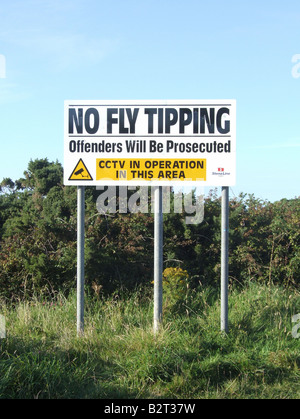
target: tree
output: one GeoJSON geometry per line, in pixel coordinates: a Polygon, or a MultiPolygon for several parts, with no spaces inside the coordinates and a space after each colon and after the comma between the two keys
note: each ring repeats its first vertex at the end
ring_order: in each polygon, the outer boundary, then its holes
{"type": "MultiPolygon", "coordinates": [[[[76,188],[64,186],[62,182],[63,169],[60,163],[42,159],[29,162],[24,178],[16,181],[6,178],[1,182],[0,205],[0,296],[17,298],[37,293],[52,295],[59,290],[67,292],[76,286],[76,261],[77,199],[76,188]]],[[[251,195],[241,194],[238,198],[230,199],[230,279],[239,283],[250,280],[279,283],[284,285],[299,284],[300,270],[300,199],[284,200],[275,203],[259,200],[251,195]]],[[[86,241],[86,285],[110,293],[123,288],[130,289],[151,284],[153,273],[153,213],[121,214],[118,205],[116,214],[99,215],[96,205],[98,194],[96,188],[86,187],[86,241]]],[[[164,214],[164,268],[181,268],[189,274],[189,287],[209,284],[220,286],[220,250],[221,229],[220,225],[221,211],[220,197],[213,191],[205,198],[203,223],[192,225],[185,224],[185,214],[164,214]]],[[[173,204],[174,196],[173,190],[171,196],[173,204]]]]}
{"type": "Polygon", "coordinates": [[[28,165],[28,169],[24,173],[25,178],[19,180],[23,188],[34,190],[42,196],[46,196],[52,187],[62,184],[63,173],[63,169],[61,165],[58,161],[54,162],[49,162],[47,158],[43,159],[31,160],[28,165]]]}

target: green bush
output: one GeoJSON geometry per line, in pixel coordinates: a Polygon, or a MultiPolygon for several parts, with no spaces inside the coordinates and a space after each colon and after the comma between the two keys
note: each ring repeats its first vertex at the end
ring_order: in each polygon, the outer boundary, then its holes
{"type": "MultiPolygon", "coordinates": [[[[0,295],[16,299],[38,293],[52,296],[59,291],[68,292],[74,288],[76,281],[76,235],[77,225],[76,206],[77,200],[75,187],[64,187],[62,178],[63,170],[59,163],[42,159],[30,162],[23,178],[15,181],[7,178],[2,181],[0,195],[0,295]]],[[[285,285],[298,285],[300,276],[300,199],[284,200],[273,203],[259,200],[251,195],[241,194],[238,198],[230,199],[230,280],[237,284],[248,280],[285,285]]],[[[101,215],[96,210],[97,190],[90,187],[86,189],[86,287],[99,286],[104,294],[110,294],[122,289],[132,290],[141,285],[148,288],[153,276],[153,214],[117,214],[101,215]]],[[[216,191],[212,191],[205,199],[205,214],[203,222],[197,225],[186,225],[184,215],[171,213],[164,215],[164,262],[166,268],[179,268],[189,273],[189,286],[191,290],[203,286],[220,284],[220,242],[221,234],[220,223],[221,203],[216,191]]]]}

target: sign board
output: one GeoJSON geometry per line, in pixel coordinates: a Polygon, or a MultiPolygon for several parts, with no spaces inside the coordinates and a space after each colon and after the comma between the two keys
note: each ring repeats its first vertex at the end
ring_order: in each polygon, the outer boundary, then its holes
{"type": "Polygon", "coordinates": [[[231,186],[235,185],[236,167],[236,100],[122,101],[71,101],[65,101],[64,153],[64,185],[82,186],[121,185],[177,186],[182,185],[195,186],[195,181],[208,186],[231,186]]]}

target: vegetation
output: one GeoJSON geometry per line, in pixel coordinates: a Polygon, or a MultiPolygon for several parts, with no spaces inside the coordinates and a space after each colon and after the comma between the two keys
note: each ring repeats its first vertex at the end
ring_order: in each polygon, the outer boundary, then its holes
{"type": "Polygon", "coordinates": [[[115,294],[106,298],[89,297],[86,306],[86,324],[84,337],[76,339],[76,302],[74,293],[65,298],[60,293],[52,303],[36,299],[18,303],[12,308],[7,307],[4,311],[7,321],[7,339],[0,341],[0,398],[198,398],[287,398],[292,399],[300,397],[299,372],[300,361],[299,340],[292,337],[292,316],[300,310],[299,293],[276,286],[271,287],[251,283],[242,290],[230,289],[230,335],[224,336],[219,331],[219,295],[213,287],[206,287],[191,293],[179,311],[170,310],[166,300],[164,310],[164,323],[161,331],[155,338],[152,332],[152,298],[141,290],[130,295],[115,294]]]}
{"type": "MultiPolygon", "coordinates": [[[[74,288],[76,271],[76,188],[62,186],[63,169],[59,163],[43,159],[30,162],[23,178],[14,182],[5,178],[1,184],[0,205],[0,296],[12,299],[27,297],[37,294],[52,296],[59,291],[66,294],[74,288]]],[[[232,282],[243,283],[250,280],[287,286],[299,284],[300,272],[300,210],[299,199],[285,200],[273,203],[260,201],[252,196],[242,195],[230,201],[230,276],[232,282]]],[[[105,216],[99,214],[96,207],[97,197],[101,194],[94,188],[87,188],[86,195],[86,283],[88,288],[100,288],[106,296],[119,289],[134,290],[136,286],[149,284],[152,277],[153,261],[153,218],[151,214],[123,214],[119,212],[105,216]]],[[[220,200],[213,191],[205,200],[205,220],[199,225],[186,224],[182,214],[164,214],[164,256],[165,268],[180,268],[187,271],[191,279],[189,283],[191,288],[219,284],[220,258],[220,200]]]]}
{"type": "Polygon", "coordinates": [[[219,291],[220,261],[220,200],[214,190],[205,199],[205,216],[201,225],[186,224],[182,214],[164,214],[164,321],[160,333],[154,336],[152,331],[153,219],[152,214],[99,214],[95,205],[100,192],[93,188],[86,188],[86,323],[84,336],[78,339],[76,335],[76,296],[74,291],[76,278],[76,188],[62,186],[63,169],[60,163],[43,159],[30,162],[23,178],[15,181],[4,179],[1,184],[0,202],[0,314],[6,317],[7,338],[0,340],[0,399],[9,398],[299,398],[299,346],[300,340],[292,336],[292,316],[300,312],[299,286],[300,268],[300,211],[299,198],[271,203],[244,194],[230,200],[230,335],[219,333],[220,304],[219,291]]]}

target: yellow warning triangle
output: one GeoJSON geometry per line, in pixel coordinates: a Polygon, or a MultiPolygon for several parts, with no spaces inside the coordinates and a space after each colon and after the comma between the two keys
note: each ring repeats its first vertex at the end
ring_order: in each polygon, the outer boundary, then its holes
{"type": "Polygon", "coordinates": [[[69,180],[84,181],[93,180],[93,179],[88,170],[82,159],[80,159],[69,178],[69,180]]]}

